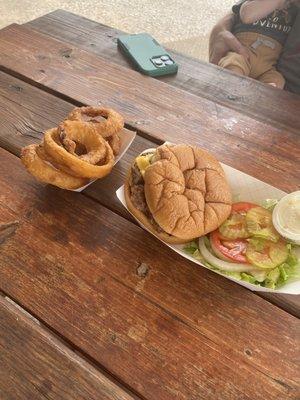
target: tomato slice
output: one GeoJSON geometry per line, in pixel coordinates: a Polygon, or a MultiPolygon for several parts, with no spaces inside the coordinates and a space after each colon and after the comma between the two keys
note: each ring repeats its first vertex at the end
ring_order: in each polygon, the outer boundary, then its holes
{"type": "Polygon", "coordinates": [[[245,255],[247,247],[247,241],[242,239],[236,240],[223,240],[218,230],[216,230],[210,233],[210,242],[213,250],[218,257],[225,260],[229,260],[233,262],[240,263],[249,263],[245,255]]]}
{"type": "Polygon", "coordinates": [[[232,213],[245,213],[251,209],[255,207],[259,207],[257,206],[259,205],[247,202],[240,202],[232,204],[232,213]]]}

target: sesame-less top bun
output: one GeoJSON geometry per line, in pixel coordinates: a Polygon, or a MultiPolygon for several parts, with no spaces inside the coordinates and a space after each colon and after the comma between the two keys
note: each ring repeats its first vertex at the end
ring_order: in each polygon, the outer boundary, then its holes
{"type": "Polygon", "coordinates": [[[222,168],[218,161],[209,152],[196,147],[183,144],[179,145],[163,145],[157,148],[152,164],[146,169],[144,176],[145,183],[144,188],[146,201],[152,215],[157,224],[168,234],[188,241],[206,234],[216,229],[224,222],[231,212],[231,193],[222,168]]]}

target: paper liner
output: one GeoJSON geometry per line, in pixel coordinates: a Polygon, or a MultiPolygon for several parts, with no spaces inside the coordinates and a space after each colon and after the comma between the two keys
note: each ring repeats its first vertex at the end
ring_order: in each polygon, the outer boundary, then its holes
{"type": "MultiPolygon", "coordinates": [[[[253,202],[258,204],[267,199],[280,199],[287,194],[286,193],[249,175],[224,164],[221,164],[224,170],[232,191],[234,202],[243,201],[253,202]]],[[[182,248],[186,245],[176,245],[168,244],[159,238],[157,238],[174,251],[183,257],[197,264],[223,276],[223,277],[232,281],[253,291],[262,292],[293,294],[300,294],[300,280],[295,282],[288,283],[279,289],[275,290],[259,286],[224,275],[219,271],[208,268],[199,261],[184,252],[182,248]]],[[[126,204],[124,192],[124,185],[115,192],[118,198],[125,208],[129,211],[126,204]]],[[[155,236],[155,235],[136,219],[133,215],[141,227],[143,228],[155,236]]]]}
{"type": "MultiPolygon", "coordinates": [[[[115,165],[120,161],[127,151],[129,147],[130,147],[136,136],[136,132],[129,130],[124,128],[119,134],[120,135],[121,143],[120,151],[118,155],[115,159],[115,161],[114,165],[115,165]]],[[[83,191],[86,188],[98,179],[93,179],[95,180],[91,180],[88,184],[72,191],[79,192],[83,191]]]]}

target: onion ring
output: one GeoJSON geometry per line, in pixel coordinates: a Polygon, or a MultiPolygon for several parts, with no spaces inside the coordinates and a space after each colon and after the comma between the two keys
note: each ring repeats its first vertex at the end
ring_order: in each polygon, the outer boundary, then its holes
{"type": "Polygon", "coordinates": [[[72,140],[67,138],[63,138],[61,134],[60,136],[60,140],[64,148],[70,153],[74,155],[80,156],[81,155],[86,154],[86,150],[84,145],[77,143],[72,140]]]}
{"type": "MultiPolygon", "coordinates": [[[[105,158],[107,150],[107,147],[102,144],[104,142],[99,142],[97,149],[92,149],[85,154],[79,155],[76,154],[76,141],[72,140],[72,133],[71,129],[82,129],[80,123],[75,122],[71,122],[67,120],[62,123],[58,128],[59,132],[59,137],[65,149],[71,154],[78,157],[80,159],[94,165],[96,164],[105,158]]],[[[79,142],[79,144],[83,144],[79,142]]]]}
{"type": "Polygon", "coordinates": [[[21,152],[21,160],[24,165],[28,171],[30,173],[36,178],[42,182],[54,185],[63,189],[76,189],[81,187],[85,185],[88,181],[82,178],[72,176],[66,173],[55,168],[53,165],[49,164],[49,159],[46,155],[42,146],[37,144],[33,144],[23,148],[21,152]]]}
{"type": "Polygon", "coordinates": [[[67,174],[78,178],[83,179],[82,176],[79,175],[70,170],[69,168],[56,162],[51,158],[49,154],[47,154],[42,143],[36,148],[36,152],[39,157],[43,160],[51,164],[54,168],[67,174]]]}
{"type": "Polygon", "coordinates": [[[78,107],[72,110],[68,115],[67,119],[73,121],[78,121],[87,123],[95,128],[96,130],[102,137],[107,138],[119,132],[124,126],[124,120],[122,116],[118,113],[112,109],[106,108],[87,106],[88,107],[78,107]],[[101,116],[106,118],[99,121],[93,118],[101,116]],[[84,119],[84,116],[90,117],[90,120],[84,119]]]}
{"type": "Polygon", "coordinates": [[[111,170],[114,164],[114,156],[111,148],[105,140],[93,130],[90,130],[89,125],[80,123],[75,124],[76,121],[64,121],[64,129],[72,122],[72,129],[69,130],[69,138],[74,141],[85,145],[87,152],[94,155],[92,152],[96,152],[103,147],[105,147],[106,151],[103,165],[93,165],[75,155],[69,153],[62,145],[58,144],[60,134],[59,129],[53,129],[45,132],[44,139],[44,146],[46,153],[48,153],[53,160],[59,164],[68,167],[72,172],[84,178],[101,178],[107,175],[111,170]]]}
{"type": "Polygon", "coordinates": [[[113,153],[115,156],[119,154],[121,146],[121,140],[119,135],[117,134],[114,135],[109,137],[108,136],[107,140],[109,144],[113,151],[113,153]]]}
{"type": "Polygon", "coordinates": [[[72,140],[66,137],[66,136],[64,132],[60,132],[60,140],[63,145],[64,148],[71,154],[76,155],[76,143],[72,140]]]}

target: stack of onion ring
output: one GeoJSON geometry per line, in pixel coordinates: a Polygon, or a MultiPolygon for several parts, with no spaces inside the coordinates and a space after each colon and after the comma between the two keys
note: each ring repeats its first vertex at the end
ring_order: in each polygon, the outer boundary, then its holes
{"type": "Polygon", "coordinates": [[[115,111],[111,109],[96,107],[83,107],[79,108],[75,108],[60,125],[45,132],[43,140],[41,144],[34,144],[24,147],[21,152],[21,158],[22,162],[28,171],[40,181],[54,185],[64,189],[74,190],[85,185],[92,179],[102,178],[110,173],[114,165],[115,157],[120,151],[120,139],[119,132],[124,128],[124,121],[122,116],[115,111]]]}
{"type": "MultiPolygon", "coordinates": [[[[69,114],[67,118],[70,121],[74,121],[73,123],[69,121],[68,127],[71,131],[73,125],[77,123],[88,123],[90,127],[107,140],[111,147],[115,156],[119,154],[120,148],[120,139],[119,132],[123,129],[124,125],[124,120],[122,116],[115,111],[109,108],[104,108],[88,106],[86,107],[78,107],[72,110],[69,114]]],[[[69,141],[66,139],[62,139],[63,144],[68,146],[69,141]]]]}

